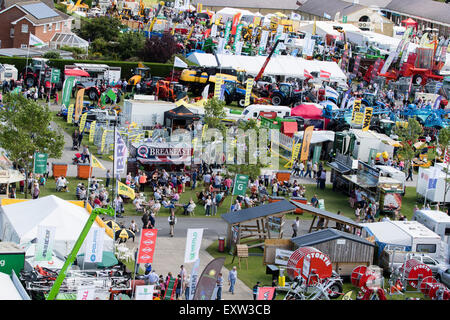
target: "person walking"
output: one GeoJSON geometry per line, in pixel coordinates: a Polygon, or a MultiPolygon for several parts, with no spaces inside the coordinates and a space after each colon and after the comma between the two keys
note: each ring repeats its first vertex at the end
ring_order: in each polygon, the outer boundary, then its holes
{"type": "Polygon", "coordinates": [[[230,286],[229,291],[230,292],[234,295],[234,291],[235,285],[237,278],[237,270],[236,266],[233,266],[232,270],[229,273],[228,281],[230,286]]]}
{"type": "Polygon", "coordinates": [[[216,282],[217,292],[216,296],[216,300],[222,300],[222,294],[223,280],[222,273],[219,273],[218,278],[216,282]]]}
{"type": "Polygon", "coordinates": [[[212,201],[211,196],[208,196],[208,197],[205,202],[205,214],[206,216],[210,216],[210,212],[212,205],[212,201]]]}
{"type": "Polygon", "coordinates": [[[259,280],[253,288],[253,300],[257,300],[258,291],[260,286],[260,283],[259,280]]]}
{"type": "Polygon", "coordinates": [[[305,179],[308,175],[309,178],[311,178],[312,165],[312,161],[310,159],[307,163],[306,167],[306,171],[304,175],[305,179]]]}
{"type": "Polygon", "coordinates": [[[294,223],[292,225],[293,233],[292,238],[297,237],[298,232],[300,225],[299,217],[296,217],[296,219],[294,223]]]}
{"type": "Polygon", "coordinates": [[[412,182],[413,181],[413,177],[412,176],[413,172],[413,168],[411,164],[410,164],[408,168],[408,174],[406,178],[406,181],[409,181],[409,178],[412,182]]]}
{"type": "Polygon", "coordinates": [[[173,211],[172,211],[169,217],[168,218],[169,225],[170,229],[170,236],[173,237],[174,233],[174,227],[177,221],[177,220],[173,211]]]}
{"type": "Polygon", "coordinates": [[[106,177],[105,188],[108,188],[110,184],[111,178],[111,173],[109,168],[106,173],[106,177]]]}
{"type": "Polygon", "coordinates": [[[175,298],[177,301],[181,295],[182,289],[182,280],[180,275],[177,276],[176,295],[175,298]]]}

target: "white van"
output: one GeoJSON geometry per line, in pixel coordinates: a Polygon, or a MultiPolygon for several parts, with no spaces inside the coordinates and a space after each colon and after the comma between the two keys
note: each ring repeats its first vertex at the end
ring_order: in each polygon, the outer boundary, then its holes
{"type": "Polygon", "coordinates": [[[11,80],[17,81],[18,77],[18,70],[14,65],[4,64],[0,64],[0,86],[4,80],[8,81],[9,82],[11,80]]]}
{"type": "Polygon", "coordinates": [[[431,230],[440,236],[442,241],[450,245],[450,216],[443,212],[435,210],[417,210],[413,215],[412,219],[419,222],[429,229],[431,230]]]}
{"type": "Polygon", "coordinates": [[[291,114],[291,108],[287,106],[262,105],[258,104],[253,104],[248,106],[247,106],[242,113],[241,118],[242,119],[244,120],[257,119],[261,111],[262,112],[276,112],[278,117],[283,118],[286,116],[290,116],[291,114]]]}

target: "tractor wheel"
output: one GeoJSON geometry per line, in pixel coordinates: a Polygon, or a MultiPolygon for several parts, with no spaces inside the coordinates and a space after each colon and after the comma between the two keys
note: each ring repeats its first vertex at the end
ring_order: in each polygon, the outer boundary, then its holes
{"type": "Polygon", "coordinates": [[[91,89],[90,91],[89,89],[88,95],[89,99],[91,99],[93,101],[97,101],[98,99],[99,98],[97,93],[95,89],[91,89]]]}
{"type": "Polygon", "coordinates": [[[423,80],[423,76],[419,75],[415,75],[413,78],[413,83],[417,85],[421,85],[423,80]]]}
{"type": "Polygon", "coordinates": [[[279,95],[274,95],[271,100],[273,105],[278,106],[282,104],[282,97],[279,95]]]}
{"type": "Polygon", "coordinates": [[[225,101],[226,105],[230,105],[233,101],[233,99],[231,95],[227,94],[225,94],[225,101]]]}
{"type": "Polygon", "coordinates": [[[25,83],[27,87],[27,88],[35,86],[36,81],[34,77],[30,75],[26,77],[25,83]]]}
{"type": "Polygon", "coordinates": [[[239,107],[244,108],[245,108],[245,98],[241,98],[243,99],[239,99],[238,103],[239,107]]]}

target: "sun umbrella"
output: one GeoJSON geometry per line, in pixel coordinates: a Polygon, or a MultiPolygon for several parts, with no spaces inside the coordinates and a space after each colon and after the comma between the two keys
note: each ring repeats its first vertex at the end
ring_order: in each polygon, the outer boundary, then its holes
{"type": "Polygon", "coordinates": [[[132,231],[128,229],[122,229],[115,232],[115,238],[118,239],[124,239],[135,238],[135,233],[132,231]]]}
{"type": "MultiPolygon", "coordinates": [[[[102,268],[108,268],[117,265],[119,262],[116,257],[114,253],[110,251],[103,251],[102,256],[102,262],[98,262],[96,263],[97,267],[102,268]]],[[[84,257],[84,253],[77,255],[77,264],[82,267],[83,265],[84,257]]]]}
{"type": "Polygon", "coordinates": [[[64,71],[65,75],[70,76],[86,76],[86,77],[90,76],[89,73],[83,70],[78,68],[73,68],[75,69],[67,69],[64,71]]]}
{"type": "Polygon", "coordinates": [[[120,230],[121,228],[116,222],[112,220],[107,220],[109,221],[105,221],[106,226],[107,226],[115,231],[120,230]]]}

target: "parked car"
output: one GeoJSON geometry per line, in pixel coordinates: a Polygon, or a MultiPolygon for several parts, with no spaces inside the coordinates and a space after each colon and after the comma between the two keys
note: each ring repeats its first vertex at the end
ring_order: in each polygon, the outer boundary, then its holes
{"type": "Polygon", "coordinates": [[[449,289],[450,287],[450,268],[445,269],[447,270],[439,270],[437,275],[436,276],[437,280],[442,283],[446,285],[449,289]]]}
{"type": "Polygon", "coordinates": [[[433,276],[437,276],[439,272],[440,271],[444,271],[450,268],[450,265],[439,261],[438,260],[427,255],[422,253],[408,253],[405,258],[407,259],[405,260],[401,259],[397,260],[397,258],[393,263],[392,268],[395,269],[401,267],[406,260],[412,259],[418,260],[420,262],[427,265],[432,270],[433,276]]]}

